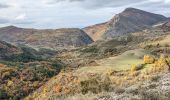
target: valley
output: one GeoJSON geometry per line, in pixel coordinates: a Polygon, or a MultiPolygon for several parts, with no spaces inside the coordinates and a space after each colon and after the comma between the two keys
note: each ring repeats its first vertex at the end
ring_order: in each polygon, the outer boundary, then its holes
{"type": "Polygon", "coordinates": [[[9,26],[0,28],[0,99],[5,100],[18,100],[22,99],[29,100],[170,100],[170,49],[170,23],[169,18],[159,14],[155,14],[134,8],[127,8],[122,12],[115,15],[112,19],[107,22],[86,27],[81,29],[75,28],[49,29],[31,29],[21,28],[14,26],[9,26]]]}

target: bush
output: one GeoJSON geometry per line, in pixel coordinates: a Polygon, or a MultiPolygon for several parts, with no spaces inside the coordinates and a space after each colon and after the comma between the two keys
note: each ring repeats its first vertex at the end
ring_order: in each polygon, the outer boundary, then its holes
{"type": "Polygon", "coordinates": [[[141,64],[137,65],[132,65],[131,68],[131,72],[137,71],[143,69],[145,65],[146,64],[141,64]]]}
{"type": "Polygon", "coordinates": [[[4,90],[0,90],[0,99],[3,100],[7,98],[8,98],[8,97],[5,91],[4,90]]]}
{"type": "Polygon", "coordinates": [[[91,78],[88,80],[82,81],[80,82],[81,88],[82,95],[83,94],[87,94],[85,93],[91,92],[96,94],[101,92],[104,91],[108,91],[113,88],[111,86],[111,81],[109,77],[108,78],[107,76],[103,78],[99,77],[91,78]]]}
{"type": "Polygon", "coordinates": [[[137,70],[137,69],[136,65],[132,65],[131,68],[131,72],[133,72],[137,70]]]}
{"type": "Polygon", "coordinates": [[[168,62],[164,56],[160,56],[160,57],[154,64],[152,69],[154,71],[152,72],[164,70],[169,70],[169,67],[168,62]]]}
{"type": "Polygon", "coordinates": [[[93,46],[89,47],[86,48],[81,50],[81,52],[86,53],[98,53],[99,51],[99,49],[97,47],[93,46]]]}
{"type": "Polygon", "coordinates": [[[121,88],[117,88],[116,90],[115,88],[115,93],[117,94],[121,94],[125,92],[125,90],[121,88]]]}
{"type": "Polygon", "coordinates": [[[149,55],[144,55],[144,63],[147,64],[153,64],[155,60],[154,57],[153,57],[149,55]]]}
{"type": "Polygon", "coordinates": [[[2,64],[0,64],[0,67],[6,67],[6,65],[2,64]]]}

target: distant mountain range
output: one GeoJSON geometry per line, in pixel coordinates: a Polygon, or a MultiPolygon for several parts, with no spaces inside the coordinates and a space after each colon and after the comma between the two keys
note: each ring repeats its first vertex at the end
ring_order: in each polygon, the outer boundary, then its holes
{"type": "Polygon", "coordinates": [[[41,48],[51,48],[55,49],[66,48],[72,48],[77,47],[84,46],[93,42],[93,41],[83,30],[75,28],[69,29],[70,28],[57,29],[53,30],[53,29],[40,30],[36,29],[28,29],[20,28],[13,26],[10,26],[6,27],[0,28],[0,40],[6,41],[11,43],[14,44],[23,44],[28,45],[34,47],[41,48]]]}
{"type": "Polygon", "coordinates": [[[150,28],[153,25],[161,21],[163,21],[169,19],[165,17],[165,16],[157,14],[155,14],[148,12],[133,8],[127,8],[122,12],[116,15],[109,21],[105,23],[95,25],[91,26],[89,26],[83,29],[88,35],[92,37],[94,41],[102,39],[111,39],[115,36],[119,36],[124,35],[135,32],[140,31],[141,31],[146,28],[150,28]]]}
{"type": "MultiPolygon", "coordinates": [[[[27,45],[32,47],[35,48],[42,48],[61,49],[70,49],[72,48],[85,46],[92,43],[93,42],[99,40],[104,40],[111,39],[116,36],[128,35],[129,34],[135,32],[142,31],[142,30],[151,28],[155,25],[162,22],[166,23],[167,20],[169,23],[169,18],[166,17],[162,15],[156,14],[133,8],[128,8],[126,9],[120,13],[115,15],[110,21],[103,23],[90,26],[86,27],[82,29],[74,28],[51,29],[45,29],[41,30],[35,29],[29,29],[21,28],[13,26],[9,26],[1,28],[0,29],[0,39],[1,41],[5,41],[16,45],[21,44],[27,45]]],[[[167,30],[170,27],[162,27],[167,30]]]]}

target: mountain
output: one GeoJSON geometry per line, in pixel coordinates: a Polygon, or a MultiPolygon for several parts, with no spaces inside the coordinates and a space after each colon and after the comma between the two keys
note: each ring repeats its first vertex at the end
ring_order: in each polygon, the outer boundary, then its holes
{"type": "Polygon", "coordinates": [[[109,21],[105,23],[95,25],[84,28],[83,30],[92,37],[95,41],[101,39],[110,39],[114,37],[115,36],[119,36],[135,32],[140,31],[146,28],[148,28],[157,23],[160,21],[162,21],[168,19],[164,16],[157,14],[155,14],[141,10],[133,8],[127,8],[122,12],[116,15],[109,21]]]}
{"type": "Polygon", "coordinates": [[[43,29],[45,30],[31,29],[20,28],[13,26],[10,26],[6,27],[0,28],[0,38],[1,40],[9,42],[15,44],[23,44],[28,45],[34,47],[51,48],[55,49],[66,48],[71,48],[83,46],[87,45],[93,42],[93,41],[83,30],[76,28],[72,28],[54,29],[43,29]]]}

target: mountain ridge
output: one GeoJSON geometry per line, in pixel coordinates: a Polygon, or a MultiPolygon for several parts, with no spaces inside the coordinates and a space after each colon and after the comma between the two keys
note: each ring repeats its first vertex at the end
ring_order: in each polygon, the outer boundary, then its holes
{"type": "Polygon", "coordinates": [[[101,31],[97,31],[98,27],[100,27],[100,23],[99,25],[94,25],[87,27],[83,28],[84,31],[92,37],[95,41],[99,39],[111,39],[115,36],[118,36],[135,32],[140,31],[144,30],[143,29],[151,27],[152,25],[158,23],[156,22],[162,21],[168,19],[165,16],[148,12],[134,8],[127,8],[122,12],[120,13],[115,15],[112,19],[104,24],[101,25],[103,25],[101,31]],[[97,34],[96,36],[94,35],[97,34]],[[98,35],[99,34],[101,35],[98,35]]]}
{"type": "Polygon", "coordinates": [[[21,28],[14,26],[8,26],[6,27],[0,28],[0,38],[1,40],[15,44],[19,44],[30,45],[34,47],[51,48],[55,49],[62,48],[71,48],[84,46],[89,44],[93,42],[93,40],[82,30],[78,28],[70,28],[52,29],[37,29],[25,28],[21,28]]]}

